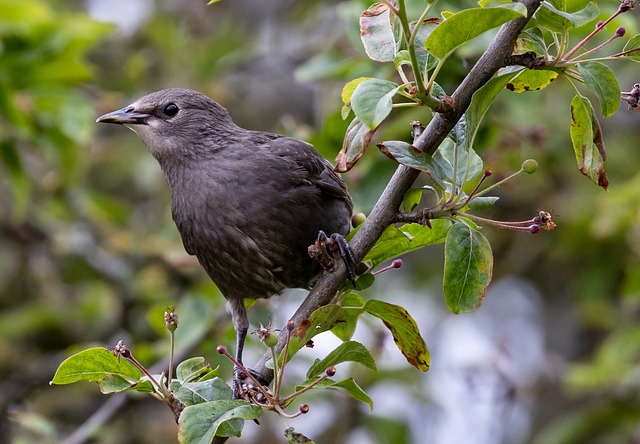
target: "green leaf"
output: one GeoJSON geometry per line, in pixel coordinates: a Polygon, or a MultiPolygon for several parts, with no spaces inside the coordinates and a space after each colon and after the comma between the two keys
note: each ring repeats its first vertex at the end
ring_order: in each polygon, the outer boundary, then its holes
{"type": "Polygon", "coordinates": [[[240,435],[245,421],[257,419],[261,416],[262,409],[243,400],[222,400],[196,404],[185,408],[180,415],[178,438],[181,444],[209,444],[215,436],[227,437],[240,435]]]}
{"type": "Polygon", "coordinates": [[[463,312],[473,311],[481,305],[492,276],[493,258],[489,242],[480,232],[472,229],[464,223],[456,223],[449,231],[445,244],[445,257],[443,287],[444,294],[447,305],[452,312],[456,314],[463,312]]]}
{"type": "Polygon", "coordinates": [[[374,132],[361,122],[358,118],[354,118],[347,129],[341,150],[336,158],[336,171],[342,173],[349,171],[355,164],[359,158],[363,155],[369,144],[373,136],[374,132]]]}
{"type": "MultiPolygon", "coordinates": [[[[623,51],[629,51],[635,48],[640,48],[640,38],[640,34],[636,34],[636,35],[630,38],[624,46],[623,51]]],[[[636,51],[631,52],[623,57],[627,57],[631,60],[636,62],[640,62],[640,49],[636,51]]]]}
{"type": "Polygon", "coordinates": [[[117,375],[113,375],[98,382],[101,394],[108,394],[119,393],[123,391],[136,391],[144,393],[152,393],[156,391],[152,383],[148,380],[142,380],[137,383],[132,383],[117,375]]]}
{"type": "Polygon", "coordinates": [[[424,192],[424,188],[411,188],[404,194],[403,204],[403,208],[405,212],[411,212],[414,208],[418,206],[421,200],[423,192],[424,192]]]}
{"type": "Polygon", "coordinates": [[[358,294],[353,292],[348,292],[343,298],[340,304],[343,309],[344,317],[346,322],[339,323],[331,329],[332,333],[336,335],[340,340],[347,341],[351,339],[355,331],[358,318],[363,311],[364,301],[362,297],[358,294]]]}
{"type": "Polygon", "coordinates": [[[382,62],[389,62],[394,60],[397,49],[395,36],[391,21],[392,17],[387,3],[379,2],[372,5],[366,10],[362,14],[359,21],[360,25],[360,36],[366,53],[371,60],[382,62]]]}
{"type": "Polygon", "coordinates": [[[353,378],[348,378],[334,383],[327,387],[337,387],[343,389],[356,400],[367,403],[370,407],[370,411],[372,411],[374,407],[373,401],[372,400],[361,387],[357,384],[353,378]]]}
{"type": "Polygon", "coordinates": [[[481,159],[473,149],[454,144],[451,139],[445,139],[433,156],[435,161],[439,164],[445,166],[444,170],[448,181],[459,187],[463,186],[466,182],[471,181],[479,177],[484,172],[484,165],[481,159]]]}
{"type": "MultiPolygon", "coordinates": [[[[313,389],[330,388],[342,388],[355,399],[366,403],[370,406],[370,410],[373,410],[373,402],[369,396],[358,385],[353,378],[350,378],[337,382],[328,378],[326,378],[314,386],[313,389]]],[[[299,390],[317,380],[315,378],[306,380],[303,384],[297,385],[294,389],[299,390]]]]}
{"type": "Polygon", "coordinates": [[[533,51],[539,54],[544,54],[548,52],[548,47],[541,28],[537,26],[534,26],[522,32],[517,44],[517,52],[522,53],[528,51],[533,51]]]}
{"type": "MultiPolygon", "coordinates": [[[[425,41],[441,21],[439,18],[426,18],[422,23],[416,34],[414,42],[414,46],[418,64],[423,73],[432,70],[438,64],[438,59],[425,50],[425,41]]],[[[409,23],[410,31],[413,32],[417,23],[415,20],[409,23]]]]}
{"type": "MultiPolygon", "coordinates": [[[[339,306],[334,304],[330,304],[319,308],[312,313],[308,320],[303,321],[297,325],[292,334],[289,346],[288,360],[310,340],[317,335],[323,332],[330,330],[340,323],[346,322],[343,309],[339,306]]],[[[279,358],[280,363],[284,354],[284,349],[279,358]]]]}
{"type": "Polygon", "coordinates": [[[382,320],[384,324],[391,332],[396,344],[409,363],[413,366],[422,371],[428,371],[430,364],[430,359],[429,352],[424,340],[420,334],[418,327],[414,320],[404,308],[396,305],[377,300],[368,300],[365,305],[364,310],[368,313],[382,320]]]}
{"type": "Polygon", "coordinates": [[[401,86],[391,81],[379,79],[370,79],[362,82],[357,85],[351,97],[351,106],[358,119],[372,130],[376,129],[388,115],[392,109],[392,98],[401,86]]]}
{"type": "Polygon", "coordinates": [[[561,10],[565,10],[566,8],[566,0],[548,0],[550,4],[554,6],[558,9],[561,10]]]}
{"type": "Polygon", "coordinates": [[[614,114],[617,110],[620,104],[620,88],[616,77],[613,71],[607,66],[600,62],[587,62],[583,63],[578,63],[578,68],[583,77],[585,85],[597,96],[600,103],[601,111],[604,117],[608,117],[614,114]]]}
{"type": "Polygon", "coordinates": [[[360,77],[350,81],[345,84],[341,93],[341,99],[345,105],[351,105],[351,98],[356,87],[361,83],[368,80],[373,79],[370,77],[360,77]]]}
{"type": "Polygon", "coordinates": [[[424,153],[420,152],[408,143],[401,141],[384,141],[377,145],[381,152],[388,157],[406,166],[428,173],[435,185],[442,189],[446,188],[446,180],[447,176],[445,170],[445,165],[437,160],[441,160],[440,156],[436,158],[424,153]]]}
{"type": "Polygon", "coordinates": [[[374,267],[381,263],[394,258],[410,251],[430,245],[439,244],[445,240],[447,231],[451,228],[451,221],[444,219],[435,219],[430,221],[431,228],[418,224],[407,224],[399,228],[393,225],[389,226],[383,233],[374,246],[365,257],[363,261],[369,263],[374,267]]]}
{"type": "Polygon", "coordinates": [[[411,66],[411,59],[410,54],[408,50],[402,50],[397,52],[396,56],[393,61],[395,69],[398,71],[401,71],[403,65],[411,66]]]}
{"type": "Polygon", "coordinates": [[[232,398],[232,390],[224,381],[217,377],[205,381],[189,382],[179,385],[172,385],[171,388],[177,398],[187,406],[194,405],[210,401],[229,400],[232,398]]]}
{"type": "Polygon", "coordinates": [[[177,380],[183,381],[187,381],[193,378],[193,374],[194,376],[204,369],[208,367],[203,357],[195,357],[186,360],[178,364],[176,368],[175,376],[177,380]]]}
{"type": "Polygon", "coordinates": [[[287,440],[287,444],[315,444],[315,442],[304,435],[300,433],[294,431],[294,427],[289,427],[284,430],[284,435],[287,440]]]}
{"type": "MultiPolygon", "coordinates": [[[[110,351],[105,348],[97,347],[85,350],[71,356],[61,363],[50,383],[53,384],[68,384],[80,381],[105,382],[114,378],[116,379],[115,385],[119,387],[119,391],[123,390],[140,381],[141,375],[140,370],[124,358],[118,358],[110,351]]],[[[111,391],[115,386],[111,382],[108,385],[111,391]]]]}
{"type": "Polygon", "coordinates": [[[322,360],[317,359],[308,371],[307,376],[308,379],[315,378],[324,373],[326,369],[337,364],[350,361],[359,363],[364,366],[372,370],[377,371],[375,361],[368,350],[362,344],[355,341],[348,341],[342,343],[322,360]]]}
{"type": "Polygon", "coordinates": [[[579,11],[572,13],[566,12],[557,8],[548,2],[544,1],[536,12],[535,17],[539,24],[550,31],[561,33],[571,28],[576,28],[587,24],[597,18],[599,14],[599,8],[595,3],[591,2],[586,7],[579,11]]]}
{"type": "Polygon", "coordinates": [[[465,114],[466,123],[467,141],[468,146],[472,147],[481,122],[484,116],[499,93],[517,73],[515,72],[509,72],[495,77],[490,80],[473,94],[471,103],[465,114]]]}
{"type": "Polygon", "coordinates": [[[509,82],[506,86],[507,89],[513,92],[519,93],[542,90],[551,84],[557,77],[559,73],[549,70],[537,70],[525,69],[520,71],[519,75],[509,82]]]}
{"type": "Polygon", "coordinates": [[[368,272],[357,276],[355,283],[355,287],[350,280],[344,283],[342,288],[346,290],[357,290],[359,291],[364,290],[370,287],[374,284],[375,280],[375,276],[368,272]]]}
{"type": "Polygon", "coordinates": [[[606,190],[608,187],[608,179],[606,173],[606,153],[601,129],[599,123],[595,118],[593,109],[589,100],[583,96],[576,95],[571,102],[571,114],[570,135],[578,167],[581,173],[589,178],[596,184],[606,190]]]}
{"type": "Polygon", "coordinates": [[[473,210],[483,210],[492,207],[499,198],[500,197],[494,196],[482,196],[474,198],[468,203],[468,207],[473,210]]]}
{"type": "Polygon", "coordinates": [[[428,52],[441,59],[448,57],[456,48],[489,30],[499,26],[507,22],[527,15],[526,7],[521,2],[489,8],[475,8],[467,9],[452,15],[445,20],[434,29],[425,41],[425,47],[428,52]]]}

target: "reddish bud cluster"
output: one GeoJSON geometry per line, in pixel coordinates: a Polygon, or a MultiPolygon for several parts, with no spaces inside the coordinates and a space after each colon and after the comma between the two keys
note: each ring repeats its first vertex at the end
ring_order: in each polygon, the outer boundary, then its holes
{"type": "Polygon", "coordinates": [[[621,12],[626,12],[631,10],[634,9],[635,5],[635,1],[633,0],[623,0],[620,4],[619,9],[617,9],[621,12]]]}

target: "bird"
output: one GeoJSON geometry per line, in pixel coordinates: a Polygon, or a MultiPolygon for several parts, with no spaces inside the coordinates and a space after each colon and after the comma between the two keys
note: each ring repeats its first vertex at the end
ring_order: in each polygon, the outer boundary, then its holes
{"type": "MultiPolygon", "coordinates": [[[[186,88],[170,88],[147,94],[126,107],[97,117],[97,122],[123,125],[133,130],[160,165],[171,191],[171,213],[187,253],[195,257],[226,299],[236,334],[236,360],[242,364],[243,349],[249,326],[245,299],[269,298],[288,288],[311,288],[324,269],[331,269],[333,258],[344,260],[350,279],[354,279],[355,261],[344,236],[349,232],[353,203],[345,184],[332,165],[309,144],[301,140],[276,133],[249,130],[236,125],[224,107],[204,94],[186,88]]],[[[242,380],[247,377],[235,365],[233,375],[233,398],[243,398],[242,380]]]]}

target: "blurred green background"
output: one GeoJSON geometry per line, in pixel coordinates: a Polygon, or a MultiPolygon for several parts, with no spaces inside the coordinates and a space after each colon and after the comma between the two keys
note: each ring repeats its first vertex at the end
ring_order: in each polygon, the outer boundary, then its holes
{"type": "MultiPolygon", "coordinates": [[[[0,0],[0,442],[175,443],[176,427],[170,411],[154,400],[133,396],[116,401],[111,418],[99,427],[73,435],[94,411],[105,413],[106,398],[92,385],[48,386],[58,364],[73,352],[93,345],[110,346],[123,338],[142,363],[163,367],[168,344],[161,317],[167,306],[177,306],[182,321],[177,344],[183,357],[203,355],[228,376],[232,366],[214,353],[216,344],[233,345],[233,332],[220,295],[196,263],[184,251],[170,216],[168,189],[159,168],[138,139],[124,128],[95,125],[97,115],[125,106],[143,94],[166,87],[181,86],[201,90],[228,108],[237,123],[248,128],[281,132],[308,140],[330,160],[338,153],[347,123],[340,118],[340,89],[345,82],[359,76],[390,77],[394,71],[366,59],[359,40],[357,19],[369,1],[226,0],[208,7],[204,1],[0,0]]],[[[542,208],[552,213],[559,228],[536,236],[484,228],[495,254],[494,284],[484,307],[474,314],[448,315],[441,295],[442,251],[436,247],[410,254],[401,270],[381,276],[367,294],[405,306],[416,318],[432,352],[432,371],[422,375],[403,361],[387,333],[376,324],[359,326],[358,338],[376,353],[381,371],[376,375],[353,368],[355,379],[372,394],[376,408],[372,413],[338,393],[309,397],[312,413],[289,424],[266,416],[260,427],[249,424],[243,442],[283,442],[282,430],[290,425],[320,442],[405,443],[640,442],[640,187],[639,114],[622,106],[616,115],[602,122],[608,151],[610,190],[604,193],[577,172],[569,138],[569,88],[560,80],[541,93],[514,94],[504,91],[490,110],[476,146],[496,181],[518,169],[525,158],[536,158],[539,171],[500,188],[498,205],[480,215],[505,220],[528,220],[542,208]]],[[[396,166],[372,147],[346,177],[358,211],[368,212],[396,166]]],[[[491,38],[485,35],[468,46],[444,70],[442,86],[450,93],[491,38]]],[[[283,323],[300,300],[292,294],[270,302],[260,302],[251,314],[253,321],[283,323]]],[[[408,140],[410,120],[426,118],[415,110],[396,112],[376,137],[408,140]]],[[[637,64],[612,64],[624,91],[639,81],[637,64]]],[[[638,33],[637,11],[612,23],[611,32],[624,23],[628,36],[638,33]]],[[[616,10],[617,2],[602,2],[602,19],[616,10]]],[[[415,0],[408,2],[416,18],[425,3],[415,0]]],[[[470,5],[457,1],[440,6],[453,11],[470,5]]],[[[575,30],[576,42],[592,28],[575,30]]],[[[255,342],[249,345],[256,357],[263,351],[255,342]]],[[[570,10],[587,2],[569,1],[570,10]]]]}

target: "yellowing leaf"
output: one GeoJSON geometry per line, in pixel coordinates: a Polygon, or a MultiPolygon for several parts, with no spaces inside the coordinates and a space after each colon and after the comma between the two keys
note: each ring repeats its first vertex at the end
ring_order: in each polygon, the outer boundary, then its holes
{"type": "Polygon", "coordinates": [[[368,300],[365,305],[364,310],[368,313],[382,320],[385,326],[391,331],[394,341],[409,363],[413,366],[422,371],[427,371],[430,366],[430,357],[428,349],[424,340],[420,334],[418,327],[414,320],[404,308],[396,305],[377,300],[368,300]]]}
{"type": "Polygon", "coordinates": [[[556,72],[548,70],[535,70],[525,69],[515,78],[505,85],[507,89],[514,92],[519,93],[541,90],[548,86],[556,79],[558,75],[556,72]]]}

